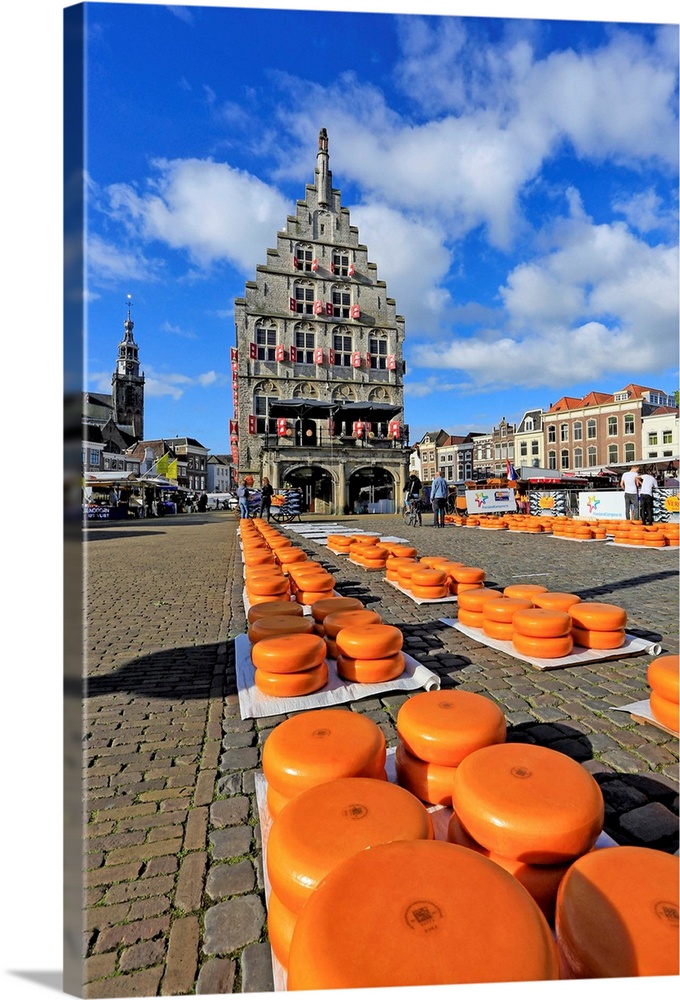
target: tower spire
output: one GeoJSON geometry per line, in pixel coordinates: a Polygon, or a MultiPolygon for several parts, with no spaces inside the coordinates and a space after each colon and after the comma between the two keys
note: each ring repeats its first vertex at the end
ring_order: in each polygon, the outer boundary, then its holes
{"type": "Polygon", "coordinates": [[[320,207],[328,207],[331,203],[331,183],[332,175],[329,167],[328,136],[325,128],[321,128],[319,133],[316,172],[316,180],[317,200],[320,207]]]}

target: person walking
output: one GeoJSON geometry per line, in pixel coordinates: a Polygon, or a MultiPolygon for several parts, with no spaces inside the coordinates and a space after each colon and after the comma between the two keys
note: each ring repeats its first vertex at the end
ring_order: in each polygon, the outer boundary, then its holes
{"type": "Polygon", "coordinates": [[[271,501],[273,494],[273,489],[268,478],[263,476],[261,491],[261,500],[260,504],[259,517],[263,518],[266,512],[267,521],[270,522],[271,506],[271,501]]]}
{"type": "Polygon", "coordinates": [[[445,517],[446,503],[448,495],[448,486],[440,469],[437,473],[432,485],[430,495],[434,513],[434,520],[433,525],[436,527],[445,527],[445,517]]]}
{"type": "Polygon", "coordinates": [[[648,525],[653,525],[653,493],[658,490],[658,485],[655,477],[648,473],[644,473],[641,477],[641,481],[639,489],[639,496],[640,518],[643,524],[648,525]]]}
{"type": "Polygon", "coordinates": [[[642,480],[639,474],[639,469],[638,465],[633,465],[630,469],[623,474],[620,481],[620,488],[624,491],[625,505],[625,519],[639,520],[639,507],[638,490],[642,480]]]}

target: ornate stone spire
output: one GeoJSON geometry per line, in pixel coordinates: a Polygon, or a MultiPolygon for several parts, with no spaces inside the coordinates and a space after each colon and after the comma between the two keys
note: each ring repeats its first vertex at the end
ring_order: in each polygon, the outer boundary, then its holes
{"type": "Polygon", "coordinates": [[[319,133],[318,145],[317,162],[315,173],[316,179],[317,200],[320,207],[327,207],[332,203],[331,192],[332,175],[329,167],[328,138],[326,129],[322,128],[319,133]]]}

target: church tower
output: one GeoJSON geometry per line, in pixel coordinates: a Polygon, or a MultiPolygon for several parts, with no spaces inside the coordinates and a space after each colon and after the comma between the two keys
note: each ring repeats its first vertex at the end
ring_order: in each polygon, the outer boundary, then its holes
{"type": "Polygon", "coordinates": [[[124,325],[124,336],[118,347],[118,356],[115,370],[112,377],[112,400],[115,423],[122,429],[128,431],[136,440],[143,440],[144,414],[144,374],[140,372],[138,349],[133,333],[134,324],[131,318],[131,295],[127,296],[127,315],[124,325]]]}

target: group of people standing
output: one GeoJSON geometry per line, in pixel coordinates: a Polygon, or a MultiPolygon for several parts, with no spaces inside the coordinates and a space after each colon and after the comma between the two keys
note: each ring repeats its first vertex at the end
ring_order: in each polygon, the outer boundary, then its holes
{"type": "MultiPolygon", "coordinates": [[[[254,483],[251,475],[244,478],[243,482],[238,486],[236,493],[239,505],[239,513],[241,518],[248,518],[250,515],[249,498],[254,491],[254,483]]],[[[260,492],[260,504],[257,516],[264,518],[269,522],[271,518],[271,504],[273,493],[273,488],[268,478],[263,476],[260,492]]]]}
{"type": "MultiPolygon", "coordinates": [[[[434,514],[433,526],[444,528],[445,524],[445,516],[449,491],[448,485],[441,471],[438,471],[432,484],[430,492],[430,498],[434,514]]],[[[405,498],[408,504],[418,500],[416,511],[419,524],[422,525],[422,515],[420,505],[420,501],[422,489],[422,482],[415,473],[411,473],[405,491],[405,498]]]]}
{"type": "Polygon", "coordinates": [[[638,465],[634,465],[621,476],[620,487],[624,491],[625,507],[625,519],[641,520],[643,524],[649,525],[653,524],[653,494],[658,488],[656,479],[649,473],[640,474],[638,465]]]}

